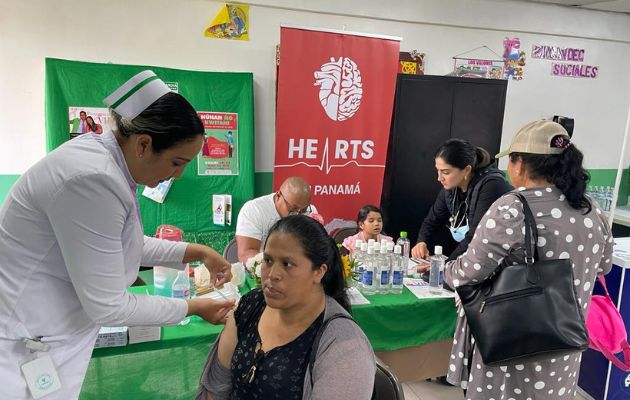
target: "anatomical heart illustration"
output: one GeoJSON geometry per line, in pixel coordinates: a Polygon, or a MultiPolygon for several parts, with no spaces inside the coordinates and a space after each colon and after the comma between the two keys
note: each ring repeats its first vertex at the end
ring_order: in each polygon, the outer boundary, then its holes
{"type": "Polygon", "coordinates": [[[314,72],[315,82],[315,86],[320,86],[319,95],[320,102],[326,113],[329,118],[335,121],[343,121],[352,117],[358,110],[360,106],[363,93],[361,75],[360,71],[356,63],[348,57],[341,57],[337,60],[332,56],[329,62],[322,65],[320,71],[314,72]]]}

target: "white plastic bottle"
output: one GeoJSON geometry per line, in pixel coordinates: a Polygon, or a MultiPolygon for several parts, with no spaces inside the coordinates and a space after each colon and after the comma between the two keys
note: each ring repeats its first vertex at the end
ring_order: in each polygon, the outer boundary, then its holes
{"type": "Polygon", "coordinates": [[[400,236],[396,243],[396,245],[400,245],[402,250],[402,255],[404,259],[404,263],[406,269],[409,264],[410,250],[410,242],[407,236],[407,232],[405,231],[401,231],[400,236]]]}
{"type": "MultiPolygon", "coordinates": [[[[190,283],[188,275],[188,269],[182,271],[178,271],[177,277],[173,283],[172,288],[172,297],[181,299],[186,300],[190,298],[190,283]]],[[[185,317],[178,325],[187,325],[190,321],[190,317],[185,317]]]]}
{"type": "Polygon", "coordinates": [[[374,273],[378,271],[378,259],[375,255],[375,251],[374,247],[368,246],[367,255],[365,262],[365,269],[363,273],[362,284],[362,288],[365,294],[374,294],[376,291],[376,274],[374,273]]]}
{"type": "Polygon", "coordinates": [[[359,239],[355,241],[355,243],[354,250],[351,251],[349,255],[350,259],[353,260],[355,259],[357,255],[361,252],[361,246],[363,242],[361,239],[359,239]]]}
{"type": "Polygon", "coordinates": [[[387,242],[383,242],[380,247],[381,253],[379,264],[379,287],[378,292],[382,294],[386,294],[390,292],[391,288],[391,260],[387,250],[387,242]]]}
{"type": "Polygon", "coordinates": [[[391,258],[392,262],[392,277],[391,292],[397,294],[402,293],[403,287],[403,278],[406,268],[403,264],[404,260],[402,256],[402,249],[400,245],[396,245],[394,248],[394,253],[391,258]]]}
{"type": "Polygon", "coordinates": [[[435,292],[440,293],[443,286],[444,276],[444,268],[447,257],[442,254],[442,246],[435,246],[434,255],[430,257],[430,272],[429,285],[431,288],[440,289],[435,292]]]}

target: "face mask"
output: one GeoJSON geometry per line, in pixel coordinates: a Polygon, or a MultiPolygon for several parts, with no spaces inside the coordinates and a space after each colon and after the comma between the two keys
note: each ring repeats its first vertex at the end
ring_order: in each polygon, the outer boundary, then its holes
{"type": "Polygon", "coordinates": [[[449,229],[454,240],[458,242],[461,242],[465,237],[469,230],[469,226],[468,225],[464,225],[457,228],[451,227],[449,229]]]}

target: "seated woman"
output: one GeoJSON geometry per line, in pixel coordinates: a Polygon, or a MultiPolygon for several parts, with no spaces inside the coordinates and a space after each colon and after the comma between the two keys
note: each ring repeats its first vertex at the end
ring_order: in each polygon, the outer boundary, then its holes
{"type": "Polygon", "coordinates": [[[382,226],[383,228],[382,212],[380,208],[372,205],[366,205],[360,209],[357,218],[357,225],[359,229],[358,233],[343,240],[343,247],[350,252],[354,251],[357,239],[366,242],[370,239],[372,239],[378,242],[383,240],[388,241],[394,241],[391,237],[381,234],[382,226]]]}
{"type": "Polygon", "coordinates": [[[450,139],[443,143],[437,151],[435,157],[435,165],[437,172],[437,179],[443,186],[429,212],[425,218],[420,229],[416,245],[410,250],[414,258],[427,258],[434,245],[442,245],[451,261],[465,252],[475,232],[477,225],[492,203],[502,195],[513,189],[502,173],[496,166],[494,160],[485,149],[471,145],[468,141],[460,139],[450,139]],[[448,227],[452,240],[445,235],[444,227],[448,227]]]}
{"type": "Polygon", "coordinates": [[[202,374],[196,400],[239,399],[369,399],[372,393],[375,370],[374,354],[367,338],[356,323],[346,318],[337,318],[326,323],[333,316],[340,314],[348,318],[349,305],[339,252],[335,243],[320,223],[305,215],[291,215],[276,222],[270,230],[264,249],[264,259],[261,271],[263,288],[253,290],[242,298],[233,317],[229,317],[223,331],[214,345],[202,374]],[[314,338],[323,326],[318,345],[314,345],[314,338]],[[312,370],[309,365],[312,351],[315,357],[312,370]]]}

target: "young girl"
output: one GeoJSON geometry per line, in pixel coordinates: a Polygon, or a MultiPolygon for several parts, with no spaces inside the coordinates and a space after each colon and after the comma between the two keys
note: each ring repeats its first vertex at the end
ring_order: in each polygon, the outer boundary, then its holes
{"type": "Polygon", "coordinates": [[[382,211],[378,207],[371,205],[366,205],[360,209],[357,218],[357,224],[360,231],[355,235],[344,239],[343,246],[350,252],[354,251],[356,241],[359,240],[366,242],[370,239],[380,242],[381,240],[390,241],[394,241],[391,237],[381,234],[383,224],[382,217],[382,211]]]}

